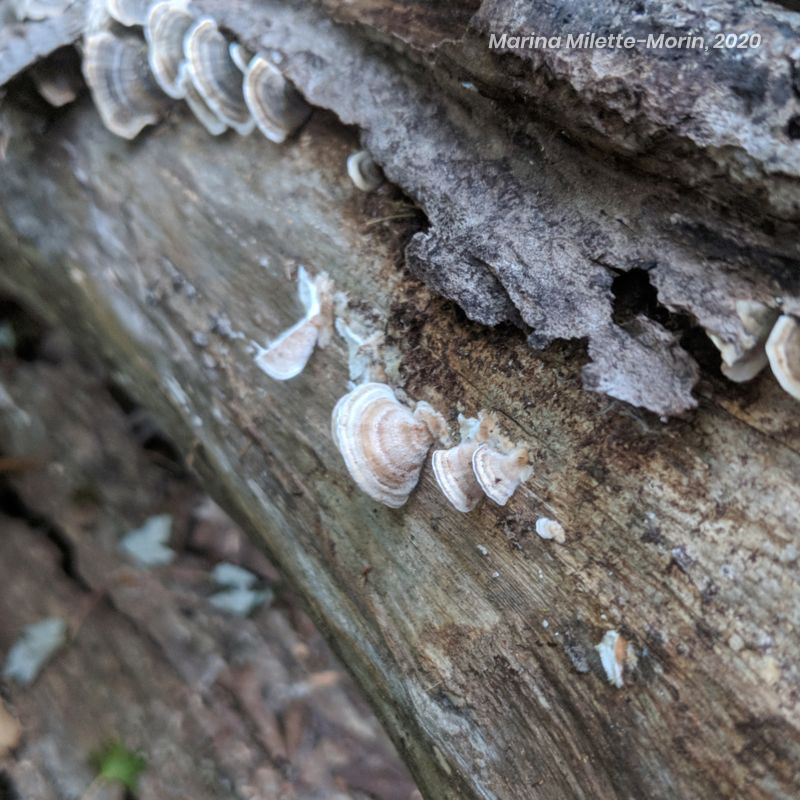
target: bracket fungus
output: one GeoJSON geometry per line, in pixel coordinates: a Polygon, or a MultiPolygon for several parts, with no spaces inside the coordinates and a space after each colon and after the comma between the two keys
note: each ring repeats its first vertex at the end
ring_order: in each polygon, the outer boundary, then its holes
{"type": "Polygon", "coordinates": [[[381,170],[368,151],[362,150],[350,155],[347,160],[347,172],[353,183],[360,190],[366,192],[370,192],[376,189],[383,183],[384,177],[381,170]]]}
{"type": "Polygon", "coordinates": [[[325,347],[330,340],[333,324],[333,284],[327,273],[323,272],[312,280],[304,268],[300,267],[298,274],[298,293],[306,313],[300,321],[285,331],[265,348],[259,348],[256,358],[256,364],[273,379],[283,381],[293,378],[302,372],[316,346],[325,347]]]}
{"type": "Polygon", "coordinates": [[[229,53],[233,62],[243,75],[246,73],[250,61],[253,56],[252,52],[239,43],[234,41],[229,44],[229,53]]]}
{"type": "Polygon", "coordinates": [[[181,76],[181,66],[184,61],[183,43],[185,35],[194,23],[194,17],[188,10],[188,3],[184,0],[165,0],[154,3],[149,9],[143,32],[148,44],[148,60],[155,80],[166,94],[175,99],[183,99],[186,93],[185,82],[181,76]]]}
{"type": "Polygon", "coordinates": [[[484,493],[474,473],[472,461],[474,453],[481,444],[487,441],[494,432],[496,421],[494,416],[480,412],[478,418],[466,418],[459,414],[461,442],[453,448],[435,450],[432,455],[432,465],[436,482],[447,499],[457,510],[465,513],[474,509],[482,498],[484,493]]]}
{"type": "Polygon", "coordinates": [[[132,139],[146,126],[157,122],[165,110],[167,99],[157,86],[148,67],[145,43],[133,36],[118,36],[105,30],[86,37],[84,48],[83,72],[104,125],[113,133],[123,138],[132,139]]]}
{"type": "Polygon", "coordinates": [[[244,95],[246,103],[259,129],[267,139],[280,144],[302,126],[311,113],[311,107],[281,72],[262,55],[258,54],[251,59],[246,69],[244,81],[244,95]]]}
{"type": "Polygon", "coordinates": [[[202,95],[198,92],[188,74],[188,64],[184,61],[179,67],[178,83],[183,89],[185,102],[195,117],[212,136],[219,136],[229,128],[208,106],[202,95]]]}
{"type": "Polygon", "coordinates": [[[244,100],[242,73],[231,57],[228,41],[218,28],[215,21],[209,17],[204,17],[196,22],[187,32],[184,39],[184,54],[188,64],[188,73],[195,87],[210,109],[227,125],[241,135],[249,135],[256,125],[244,100]]]}
{"type": "Polygon", "coordinates": [[[505,505],[521,483],[525,482],[534,472],[529,463],[529,452],[526,446],[499,449],[494,443],[483,443],[475,451],[472,457],[472,464],[475,476],[485,494],[498,505],[505,505]]]}
{"type": "Polygon", "coordinates": [[[107,0],[107,9],[112,18],[124,26],[143,26],[146,21],[148,13],[148,9],[151,4],[152,0],[107,0]]]}
{"type": "Polygon", "coordinates": [[[765,347],[766,341],[778,315],[777,311],[761,302],[752,300],[737,300],[736,311],[742,325],[743,333],[736,342],[729,342],[713,331],[707,331],[708,335],[720,352],[722,359],[721,371],[729,379],[736,382],[748,381],[755,377],[768,363],[765,347]]]}
{"type": "Polygon", "coordinates": [[[403,505],[417,484],[426,456],[435,439],[447,436],[445,420],[426,402],[419,402],[414,411],[398,401],[393,390],[386,384],[366,383],[346,394],[337,402],[332,414],[332,435],[350,474],[360,489],[374,499],[392,508],[397,508],[403,505]]]}
{"type": "Polygon", "coordinates": [[[796,399],[800,399],[800,323],[797,318],[790,315],[782,315],[775,324],[766,343],[766,351],[772,371],[783,389],[796,399]]]}
{"type": "Polygon", "coordinates": [[[90,34],[102,31],[111,31],[116,27],[117,23],[111,16],[108,9],[106,0],[87,0],[83,28],[83,33],[84,43],[90,34]]]}

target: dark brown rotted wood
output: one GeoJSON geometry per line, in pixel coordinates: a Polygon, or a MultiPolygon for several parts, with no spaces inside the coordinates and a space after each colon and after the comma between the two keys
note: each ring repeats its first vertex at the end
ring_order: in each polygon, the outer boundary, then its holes
{"type": "Polygon", "coordinates": [[[374,195],[359,194],[347,181],[343,161],[358,143],[333,117],[318,111],[296,141],[281,149],[256,137],[213,140],[182,113],[131,145],[104,132],[91,105],[83,101],[38,135],[30,119],[11,109],[22,136],[12,136],[0,184],[2,286],[30,299],[49,316],[67,320],[85,344],[113,363],[120,381],[153,410],[222,504],[258,539],[308,600],[313,614],[371,699],[428,798],[791,798],[800,791],[796,639],[800,434],[796,405],[766,373],[748,386],[736,387],[706,370],[699,386],[700,407],[689,419],[667,422],[580,388],[581,346],[557,344],[538,354],[511,328],[486,329],[469,321],[402,270],[402,250],[416,223],[408,202],[389,185],[374,195]],[[414,399],[426,399],[454,420],[457,411],[497,408],[509,435],[532,443],[537,473],[504,509],[486,503],[468,516],[453,512],[436,488],[428,466],[409,504],[395,511],[378,506],[354,487],[329,436],[330,411],[347,386],[347,354],[340,338],[314,356],[303,375],[285,384],[274,383],[254,366],[251,342],[263,343],[295,320],[299,311],[292,274],[297,264],[329,272],[355,308],[399,353],[397,380],[414,399]],[[622,689],[609,684],[595,648],[609,629],[631,642],[622,689]],[[562,522],[565,544],[539,539],[533,528],[542,515],[562,522]]]}

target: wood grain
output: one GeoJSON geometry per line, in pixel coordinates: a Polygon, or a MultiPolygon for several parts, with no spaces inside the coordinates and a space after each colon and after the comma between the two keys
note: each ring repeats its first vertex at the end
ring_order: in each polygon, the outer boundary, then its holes
{"type": "Polygon", "coordinates": [[[358,143],[333,117],[318,111],[296,141],[283,149],[256,138],[213,141],[183,114],[131,145],[102,130],[91,105],[83,102],[61,118],[46,136],[14,137],[0,183],[0,283],[73,327],[85,346],[109,359],[123,384],[155,413],[221,503],[253,534],[307,599],[312,613],[370,698],[428,798],[791,798],[800,791],[797,638],[800,610],[797,587],[800,438],[796,404],[767,375],[737,388],[707,368],[699,385],[700,407],[688,420],[668,422],[580,388],[581,345],[558,343],[537,354],[514,329],[478,327],[403,271],[402,249],[414,222],[382,222],[403,199],[390,185],[367,197],[348,184],[343,161],[358,143]],[[299,310],[291,274],[299,263],[314,271],[325,269],[400,354],[396,379],[414,399],[426,399],[449,417],[494,407],[509,435],[531,442],[537,474],[503,509],[486,503],[468,516],[450,510],[427,468],[407,507],[394,511],[378,506],[354,488],[329,435],[330,411],[347,384],[346,351],[340,339],[315,354],[303,375],[283,385],[271,381],[254,366],[249,341],[265,342],[293,321],[299,310]],[[621,690],[609,685],[594,647],[611,628],[620,631],[635,650],[621,690]],[[533,526],[540,515],[559,520],[567,532],[564,546],[538,538],[533,526]]]}

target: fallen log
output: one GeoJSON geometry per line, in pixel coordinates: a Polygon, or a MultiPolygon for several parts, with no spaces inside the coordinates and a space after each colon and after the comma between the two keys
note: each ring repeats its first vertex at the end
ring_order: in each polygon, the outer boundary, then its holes
{"type": "MultiPolygon", "coordinates": [[[[1,284],[76,329],[83,343],[112,362],[121,382],[156,414],[219,501],[258,539],[307,599],[312,613],[369,696],[426,795],[433,798],[696,797],[792,797],[800,788],[796,640],[800,441],[795,402],[767,374],[739,386],[720,377],[718,357],[699,325],[734,345],[741,333],[735,301],[757,299],[796,313],[797,254],[788,238],[796,186],[788,165],[778,185],[749,171],[747,181],[712,177],[687,197],[680,171],[663,179],[638,173],[636,152],[612,163],[554,132],[551,120],[526,121],[529,138],[513,132],[517,102],[444,85],[455,56],[425,62],[420,49],[373,26],[334,24],[315,6],[198,2],[251,47],[281,53],[288,75],[316,109],[296,140],[281,148],[257,137],[212,139],[181,110],[131,144],[105,132],[87,98],[42,128],[35,113],[7,103],[12,134],[0,185],[1,284]],[[292,382],[272,382],[255,364],[256,349],[298,319],[294,274],[298,266],[329,272],[359,325],[382,336],[388,380],[449,417],[495,408],[508,435],[533,446],[535,475],[504,508],[487,502],[466,516],[453,510],[438,491],[428,466],[408,504],[397,511],[377,505],[354,487],[330,435],[330,412],[349,384],[348,347],[338,336],[292,382]],[[351,186],[343,165],[360,143],[354,125],[392,183],[368,195],[351,186]],[[690,416],[669,421],[582,388],[585,337],[589,339],[588,385],[666,415],[699,405],[690,416]],[[536,535],[538,519],[556,519],[566,531],[564,544],[536,535]],[[746,218],[761,191],[772,198],[758,219],[746,218]],[[721,186],[720,204],[707,200],[710,186],[721,186]]],[[[781,114],[797,105],[789,92],[781,114]]]]}

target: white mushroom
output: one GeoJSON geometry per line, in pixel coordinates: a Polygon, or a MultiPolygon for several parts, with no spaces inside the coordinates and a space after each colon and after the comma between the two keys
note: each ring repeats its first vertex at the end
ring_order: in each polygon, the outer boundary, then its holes
{"type": "Polygon", "coordinates": [[[800,323],[797,318],[790,315],[782,315],[776,323],[767,341],[766,350],[770,365],[776,378],[784,390],[796,399],[800,399],[800,323]]]}
{"type": "Polygon", "coordinates": [[[418,403],[414,412],[398,401],[392,389],[386,384],[368,383],[357,387],[339,400],[332,413],[332,435],[350,474],[360,489],[374,499],[394,508],[402,506],[418,482],[423,463],[435,437],[446,435],[446,425],[441,415],[425,402],[418,403]]]}
{"type": "Polygon", "coordinates": [[[242,74],[230,55],[229,42],[218,29],[214,19],[206,17],[196,22],[187,32],[184,41],[184,54],[188,63],[188,73],[195,87],[210,109],[225,123],[241,135],[248,135],[256,126],[244,100],[242,74]]]}
{"type": "Polygon", "coordinates": [[[529,452],[526,446],[518,446],[505,453],[490,444],[484,443],[477,448],[472,457],[472,464],[475,476],[485,494],[498,505],[505,505],[521,483],[525,481],[534,473],[529,463],[529,452]]]}
{"type": "Polygon", "coordinates": [[[311,107],[280,71],[263,56],[259,54],[251,59],[246,70],[244,84],[244,96],[248,107],[259,129],[267,139],[276,143],[282,143],[306,121],[311,112],[311,107]]]}
{"type": "Polygon", "coordinates": [[[327,273],[321,272],[313,281],[302,266],[298,273],[299,295],[305,310],[303,318],[297,323],[285,331],[265,348],[259,348],[256,358],[257,365],[272,378],[281,381],[290,379],[301,373],[309,359],[316,345],[323,347],[327,345],[332,332],[333,318],[333,284],[327,273]]]}
{"type": "Polygon", "coordinates": [[[347,160],[347,172],[353,183],[357,188],[365,192],[369,192],[374,190],[380,186],[384,180],[382,172],[368,151],[362,150],[350,155],[347,160]]]}
{"type": "Polygon", "coordinates": [[[432,455],[432,465],[436,481],[445,496],[457,510],[465,513],[474,509],[483,497],[483,491],[474,474],[472,463],[472,458],[477,448],[490,437],[496,424],[493,416],[481,412],[478,418],[467,418],[459,416],[461,440],[457,446],[447,449],[435,450],[432,455]]]}
{"type": "Polygon", "coordinates": [[[148,66],[144,42],[133,36],[118,36],[106,30],[87,36],[84,47],[83,72],[102,120],[110,131],[123,138],[132,139],[146,126],[157,122],[166,109],[167,99],[156,85],[148,66]]]}
{"type": "Polygon", "coordinates": [[[719,350],[722,357],[721,371],[729,379],[736,382],[743,382],[753,379],[767,364],[767,358],[763,348],[777,315],[777,311],[761,302],[752,300],[737,300],[736,311],[742,325],[742,331],[737,340],[729,341],[714,331],[708,331],[708,336],[719,350]]]}
{"type": "Polygon", "coordinates": [[[149,9],[143,32],[148,44],[148,60],[155,79],[164,92],[175,99],[183,99],[186,93],[185,82],[181,78],[181,66],[184,61],[183,42],[186,34],[194,22],[194,17],[188,10],[188,0],[165,0],[154,3],[149,9]]]}

